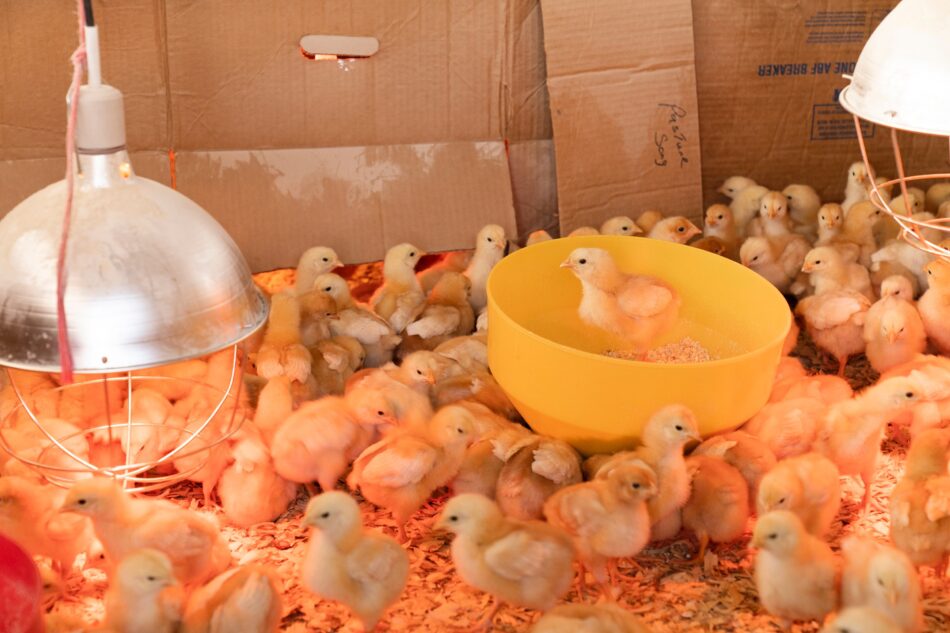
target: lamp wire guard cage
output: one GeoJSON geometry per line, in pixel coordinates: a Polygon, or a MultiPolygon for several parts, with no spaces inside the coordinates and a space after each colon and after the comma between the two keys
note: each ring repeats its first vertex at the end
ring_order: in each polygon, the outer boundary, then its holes
{"type": "Polygon", "coordinates": [[[950,173],[938,173],[907,176],[898,138],[898,129],[889,127],[892,148],[898,174],[898,178],[877,184],[869,156],[861,124],[861,119],[857,114],[853,114],[857,137],[863,162],[867,171],[870,184],[869,199],[872,204],[899,225],[901,238],[917,249],[946,260],[950,260],[950,249],[945,245],[950,237],[950,217],[914,218],[908,193],[908,183],[931,180],[950,180],[950,173]],[[899,184],[905,206],[906,215],[897,213],[890,207],[882,189],[889,189],[899,184]]]}
{"type": "Polygon", "coordinates": [[[159,490],[195,475],[207,464],[212,450],[226,442],[240,430],[247,416],[241,400],[243,370],[238,345],[231,346],[231,370],[227,387],[223,391],[209,383],[187,378],[150,375],[137,375],[130,371],[122,375],[114,375],[58,387],[54,391],[103,388],[105,396],[107,422],[57,435],[30,404],[28,395],[19,386],[14,372],[7,368],[7,377],[18,402],[0,422],[0,447],[13,458],[54,485],[67,488],[80,478],[92,476],[109,477],[119,481],[126,488],[141,492],[159,490]],[[183,427],[132,419],[136,384],[147,385],[157,381],[176,381],[192,384],[193,389],[207,389],[221,394],[205,416],[186,419],[183,427]],[[138,461],[131,451],[133,430],[146,428],[180,434],[174,446],[155,459],[138,461]],[[86,438],[104,438],[111,444],[124,441],[124,462],[119,464],[98,464],[69,446],[70,440],[79,436],[86,438]],[[26,450],[15,447],[8,436],[21,410],[27,417],[20,422],[38,431],[38,441],[44,446],[26,450]],[[127,389],[124,413],[114,415],[110,412],[108,389],[110,383],[124,383],[127,389]],[[187,466],[169,474],[161,467],[187,459],[187,466]],[[233,401],[229,409],[225,408],[229,400],[233,401]]]}

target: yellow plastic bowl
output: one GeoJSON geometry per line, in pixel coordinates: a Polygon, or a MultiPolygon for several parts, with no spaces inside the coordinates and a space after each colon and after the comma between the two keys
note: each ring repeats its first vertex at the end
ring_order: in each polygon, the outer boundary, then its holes
{"type": "Polygon", "coordinates": [[[735,262],[699,249],[650,239],[619,236],[591,236],[547,241],[516,251],[496,265],[488,281],[489,336],[488,341],[490,370],[530,426],[537,432],[565,440],[585,454],[620,450],[634,445],[646,421],[658,408],[671,403],[684,403],[697,414],[703,434],[738,427],[766,404],[791,319],[789,307],[781,294],[762,277],[735,262]],[[609,251],[623,271],[659,276],[677,288],[682,298],[680,321],[657,345],[691,336],[718,358],[710,362],[679,364],[650,363],[606,357],[602,352],[618,345],[597,329],[582,323],[576,315],[581,296],[580,282],[571,271],[558,266],[577,247],[598,247],[609,251]]]}

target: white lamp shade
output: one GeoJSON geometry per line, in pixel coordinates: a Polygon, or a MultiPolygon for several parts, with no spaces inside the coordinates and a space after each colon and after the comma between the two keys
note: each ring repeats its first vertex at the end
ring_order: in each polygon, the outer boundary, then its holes
{"type": "Polygon", "coordinates": [[[857,62],[850,85],[843,90],[839,99],[844,108],[862,119],[896,129],[933,135],[950,136],[950,0],[903,0],[892,10],[871,35],[857,62]]]}

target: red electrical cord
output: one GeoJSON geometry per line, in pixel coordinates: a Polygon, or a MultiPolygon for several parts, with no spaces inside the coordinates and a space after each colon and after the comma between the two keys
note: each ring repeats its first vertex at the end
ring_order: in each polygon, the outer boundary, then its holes
{"type": "Polygon", "coordinates": [[[71,223],[74,189],[75,133],[81,84],[86,58],[85,35],[85,12],[83,0],[77,0],[78,26],[79,45],[70,58],[73,65],[73,74],[69,92],[71,94],[66,137],[66,198],[57,263],[57,334],[60,359],[62,384],[67,385],[73,383],[73,361],[69,341],[67,320],[65,311],[64,300],[66,288],[66,262],[68,239],[71,223]]]}

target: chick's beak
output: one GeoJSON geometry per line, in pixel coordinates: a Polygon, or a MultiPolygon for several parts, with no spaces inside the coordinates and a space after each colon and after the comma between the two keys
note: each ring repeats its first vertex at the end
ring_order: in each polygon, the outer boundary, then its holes
{"type": "Polygon", "coordinates": [[[886,333],[886,338],[888,342],[893,344],[894,343],[898,340],[898,332],[894,331],[895,330],[891,330],[886,333]]]}
{"type": "Polygon", "coordinates": [[[448,531],[448,524],[447,519],[444,514],[438,517],[436,521],[432,524],[431,529],[434,531],[448,531]]]}
{"type": "Polygon", "coordinates": [[[701,443],[703,440],[702,435],[697,432],[692,432],[687,436],[693,440],[701,443]]]}
{"type": "Polygon", "coordinates": [[[897,591],[893,589],[889,589],[885,592],[885,596],[888,602],[892,606],[897,606],[900,600],[900,596],[899,596],[897,591]]]}
{"type": "Polygon", "coordinates": [[[568,260],[563,261],[560,265],[561,268],[564,268],[573,269],[574,267],[573,263],[568,259],[568,260]]]}
{"type": "Polygon", "coordinates": [[[435,375],[431,372],[430,372],[425,375],[425,382],[430,385],[434,385],[436,383],[436,379],[435,375]]]}
{"type": "Polygon", "coordinates": [[[762,544],[761,538],[758,535],[754,534],[753,535],[749,542],[749,547],[759,549],[757,548],[761,548],[762,544]]]}
{"type": "Polygon", "coordinates": [[[802,272],[809,273],[813,271],[813,264],[807,262],[803,264],[802,268],[802,272]]]}
{"type": "Polygon", "coordinates": [[[340,268],[344,266],[344,264],[338,260],[336,260],[333,264],[331,268],[332,269],[336,269],[340,268]]]}

